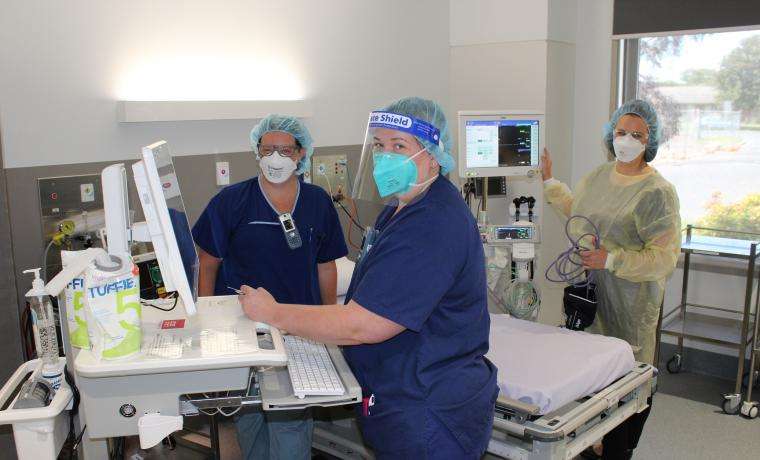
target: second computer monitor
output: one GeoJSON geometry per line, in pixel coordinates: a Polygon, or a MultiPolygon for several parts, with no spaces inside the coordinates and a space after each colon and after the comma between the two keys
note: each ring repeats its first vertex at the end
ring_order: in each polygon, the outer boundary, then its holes
{"type": "Polygon", "coordinates": [[[517,112],[503,111],[463,111],[458,113],[459,129],[459,174],[463,178],[512,176],[525,176],[538,173],[541,151],[543,147],[545,130],[543,113],[524,111],[517,112]]]}
{"type": "Polygon", "coordinates": [[[162,141],[142,148],[142,161],[133,164],[134,178],[143,211],[145,215],[148,231],[159,265],[165,288],[169,292],[177,292],[183,302],[186,313],[193,316],[196,312],[197,287],[199,263],[177,177],[166,142],[162,141]]]}

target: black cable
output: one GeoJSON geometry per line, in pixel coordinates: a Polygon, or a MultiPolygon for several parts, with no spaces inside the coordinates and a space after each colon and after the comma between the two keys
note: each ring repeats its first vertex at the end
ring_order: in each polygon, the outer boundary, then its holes
{"type": "Polygon", "coordinates": [[[474,179],[469,179],[468,182],[469,182],[468,195],[468,206],[471,206],[472,199],[477,196],[477,189],[476,180],[474,179]]]}
{"type": "Polygon", "coordinates": [[[472,179],[467,179],[467,181],[463,184],[462,188],[462,192],[465,203],[470,207],[471,207],[472,198],[470,197],[475,196],[475,187],[472,179]]]}
{"type": "MultiPolygon", "coordinates": [[[[64,368],[63,374],[65,381],[71,390],[73,395],[72,409],[69,412],[69,432],[67,436],[67,442],[70,442],[69,458],[71,459],[75,458],[75,454],[79,443],[75,431],[74,421],[77,414],[79,405],[81,398],[79,391],[70,373],[66,364],[64,368]]],[[[78,438],[81,441],[82,432],[78,438]]]]}
{"type": "Polygon", "coordinates": [[[84,434],[87,428],[87,425],[85,424],[80,433],[76,438],[73,447],[73,452],[71,453],[75,453],[78,449],[78,445],[79,446],[82,440],[84,434]]]}
{"type": "Polygon", "coordinates": [[[77,415],[78,411],[78,407],[81,400],[81,396],[77,386],[76,385],[73,378],[68,370],[68,366],[66,364],[64,367],[64,378],[66,382],[72,391],[73,395],[73,403],[72,408],[70,412],[72,416],[77,415]]]}
{"type": "Polygon", "coordinates": [[[175,309],[178,303],[179,296],[175,293],[173,296],[174,301],[171,307],[169,308],[163,308],[149,302],[141,300],[141,305],[151,307],[161,311],[168,312],[169,312],[175,309]]]}
{"type": "Polygon", "coordinates": [[[356,219],[354,217],[348,210],[341,202],[342,201],[335,201],[346,214],[350,220],[354,223],[354,225],[358,226],[360,230],[364,231],[364,226],[356,219]]]}

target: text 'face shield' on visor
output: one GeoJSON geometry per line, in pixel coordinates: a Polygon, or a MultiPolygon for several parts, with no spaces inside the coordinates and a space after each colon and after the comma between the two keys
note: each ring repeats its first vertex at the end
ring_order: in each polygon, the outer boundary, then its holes
{"type": "Polygon", "coordinates": [[[378,203],[383,203],[407,192],[417,183],[418,177],[417,167],[413,159],[424,150],[424,146],[420,143],[419,139],[439,144],[440,131],[430,123],[404,115],[389,112],[377,111],[370,114],[362,151],[358,173],[352,191],[352,199],[378,203]]]}

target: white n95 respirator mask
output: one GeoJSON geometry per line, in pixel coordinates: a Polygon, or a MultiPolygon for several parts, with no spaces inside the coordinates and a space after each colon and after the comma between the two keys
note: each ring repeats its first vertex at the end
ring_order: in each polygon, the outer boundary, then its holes
{"type": "Polygon", "coordinates": [[[291,159],[280,155],[279,152],[275,151],[269,155],[261,158],[259,163],[260,169],[268,181],[277,184],[285,182],[293,173],[297,168],[297,164],[291,159]]]}
{"type": "Polygon", "coordinates": [[[617,160],[625,163],[629,163],[636,159],[645,149],[645,145],[631,136],[631,134],[627,134],[623,136],[615,137],[613,141],[613,148],[617,160]]]}

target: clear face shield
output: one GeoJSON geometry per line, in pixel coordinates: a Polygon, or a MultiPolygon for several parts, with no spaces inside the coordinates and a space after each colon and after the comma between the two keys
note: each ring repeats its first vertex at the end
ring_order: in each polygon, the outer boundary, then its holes
{"type": "Polygon", "coordinates": [[[440,132],[435,126],[422,120],[404,115],[389,112],[377,111],[370,113],[362,151],[358,173],[352,191],[352,198],[359,201],[389,205],[401,201],[407,203],[420,194],[438,176],[425,165],[435,161],[418,139],[422,139],[434,144],[440,144],[440,132]]]}

